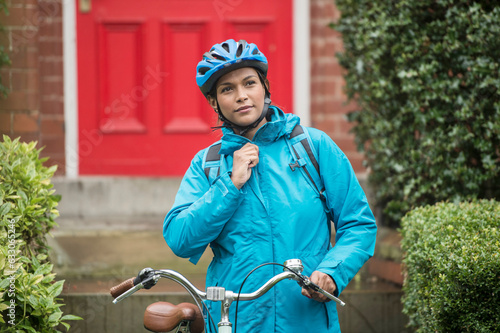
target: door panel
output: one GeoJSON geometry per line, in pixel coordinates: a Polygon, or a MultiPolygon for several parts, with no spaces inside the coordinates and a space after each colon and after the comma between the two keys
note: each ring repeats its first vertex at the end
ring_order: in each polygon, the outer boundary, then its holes
{"type": "Polygon", "coordinates": [[[77,12],[77,30],[79,138],[80,175],[177,176],[184,173],[195,153],[218,139],[221,131],[212,132],[211,127],[216,125],[217,118],[196,85],[195,68],[203,53],[214,44],[229,38],[246,40],[257,44],[267,57],[270,65],[269,74],[273,103],[283,107],[286,112],[292,112],[292,5],[291,0],[270,1],[188,0],[148,0],[147,3],[127,0],[93,0],[91,12],[77,12]]]}

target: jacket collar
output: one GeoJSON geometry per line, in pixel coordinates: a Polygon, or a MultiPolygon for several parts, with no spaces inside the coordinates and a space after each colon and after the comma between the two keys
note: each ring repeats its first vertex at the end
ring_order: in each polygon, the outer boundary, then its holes
{"type": "Polygon", "coordinates": [[[222,128],[223,135],[222,140],[222,144],[220,152],[221,154],[232,155],[234,151],[238,150],[245,144],[250,142],[259,145],[265,145],[270,144],[284,136],[288,137],[296,125],[300,123],[300,118],[293,114],[285,114],[282,110],[275,106],[270,106],[268,111],[270,115],[270,120],[259,128],[255,134],[253,140],[250,140],[242,136],[235,134],[231,128],[222,128]]]}

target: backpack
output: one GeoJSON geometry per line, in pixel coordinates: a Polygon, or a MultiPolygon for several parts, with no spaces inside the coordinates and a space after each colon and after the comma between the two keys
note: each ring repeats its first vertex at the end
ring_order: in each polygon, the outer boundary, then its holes
{"type": "MultiPolygon", "coordinates": [[[[290,137],[285,139],[291,153],[294,162],[288,165],[292,171],[299,169],[302,174],[321,200],[328,217],[331,222],[333,217],[329,208],[325,194],[325,188],[321,176],[319,166],[313,144],[307,129],[299,124],[297,124],[292,131],[290,137]]],[[[222,157],[219,153],[221,146],[221,140],[209,147],[204,157],[202,167],[209,183],[212,184],[220,174],[220,161],[222,157]]]]}

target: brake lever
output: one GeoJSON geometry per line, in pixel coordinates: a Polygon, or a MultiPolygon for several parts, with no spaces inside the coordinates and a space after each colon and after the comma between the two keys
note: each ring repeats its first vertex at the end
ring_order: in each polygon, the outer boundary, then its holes
{"type": "Polygon", "coordinates": [[[342,306],[345,306],[345,302],[344,302],[338,298],[326,291],[321,288],[316,284],[311,281],[307,276],[301,275],[303,281],[299,281],[299,285],[306,288],[310,289],[316,292],[320,293],[331,300],[335,301],[337,303],[342,306]]]}
{"type": "Polygon", "coordinates": [[[142,283],[139,283],[132,288],[128,290],[113,300],[113,304],[116,304],[122,300],[130,296],[137,291],[145,287],[143,285],[142,283]]]}

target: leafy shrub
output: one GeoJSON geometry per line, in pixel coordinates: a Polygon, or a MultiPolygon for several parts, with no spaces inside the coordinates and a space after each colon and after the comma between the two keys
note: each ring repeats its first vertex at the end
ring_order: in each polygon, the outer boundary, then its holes
{"type": "Polygon", "coordinates": [[[403,263],[405,268],[404,297],[404,311],[409,317],[411,326],[418,328],[417,332],[500,332],[500,202],[481,200],[468,203],[440,203],[436,205],[422,207],[409,212],[402,220],[402,249],[404,253],[403,263]]]}
{"type": "Polygon", "coordinates": [[[351,122],[355,122],[354,130],[359,149],[365,153],[367,166],[371,169],[370,179],[374,186],[378,203],[384,208],[388,224],[396,224],[410,208],[445,200],[458,202],[478,198],[500,198],[500,92],[498,88],[500,84],[500,7],[490,0],[411,0],[393,1],[337,0],[336,4],[342,14],[340,20],[331,26],[342,33],[345,51],[338,55],[340,63],[347,71],[345,78],[348,97],[357,101],[359,110],[348,115],[351,122]]]}
{"type": "Polygon", "coordinates": [[[57,296],[61,293],[64,281],[54,282],[55,274],[51,272],[53,267],[47,260],[48,247],[44,236],[57,224],[54,220],[58,215],[57,205],[60,198],[54,195],[50,180],[55,171],[56,167],[47,168],[42,165],[46,159],[39,159],[40,150],[35,149],[37,142],[20,143],[19,138],[13,141],[7,136],[3,136],[4,142],[0,142],[0,269],[2,276],[0,282],[0,332],[38,332],[49,333],[58,332],[57,327],[61,324],[69,330],[69,324],[63,321],[81,318],[70,315],[62,316],[61,305],[57,296]]]}

